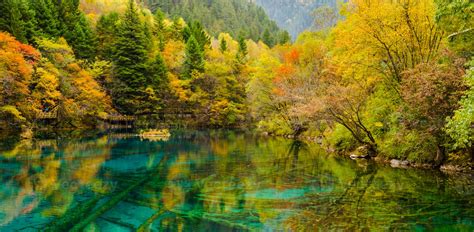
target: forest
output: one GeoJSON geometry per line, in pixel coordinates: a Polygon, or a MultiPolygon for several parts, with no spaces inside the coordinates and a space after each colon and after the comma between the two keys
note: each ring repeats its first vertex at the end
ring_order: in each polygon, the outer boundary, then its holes
{"type": "Polygon", "coordinates": [[[338,6],[339,11],[321,10],[315,18],[321,29],[301,33],[295,41],[264,14],[262,9],[233,1],[214,1],[218,5],[209,7],[194,1],[176,5],[158,5],[153,1],[115,0],[1,0],[0,5],[0,133],[19,133],[27,137],[32,131],[46,127],[67,129],[78,128],[94,128],[111,115],[137,116],[136,127],[153,128],[161,121],[160,114],[187,114],[192,116],[183,126],[205,128],[251,128],[265,134],[313,140],[331,151],[344,154],[352,153],[406,160],[438,166],[444,163],[471,165],[474,160],[474,29],[474,3],[468,0],[451,1],[445,0],[351,0],[338,6]],[[209,16],[230,2],[236,3],[219,12],[234,21],[239,19],[240,6],[254,9],[234,26],[209,16]],[[55,112],[54,122],[42,123],[42,116],[55,112]],[[257,15],[259,19],[250,24],[245,22],[257,15]],[[188,7],[202,11],[191,12],[188,7]]]}

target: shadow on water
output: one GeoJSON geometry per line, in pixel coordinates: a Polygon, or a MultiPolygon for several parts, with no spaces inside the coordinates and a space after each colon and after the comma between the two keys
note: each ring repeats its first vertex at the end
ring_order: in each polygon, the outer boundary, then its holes
{"type": "Polygon", "coordinates": [[[34,140],[3,140],[0,151],[0,230],[4,231],[46,229],[50,231],[80,230],[113,231],[209,231],[276,230],[280,229],[298,231],[333,230],[431,230],[435,229],[470,231],[474,230],[474,185],[472,175],[458,176],[449,176],[436,171],[394,169],[365,161],[356,162],[328,154],[316,145],[297,140],[261,137],[241,131],[182,131],[174,132],[169,140],[143,140],[131,133],[101,133],[89,136],[47,136],[34,140]]]}

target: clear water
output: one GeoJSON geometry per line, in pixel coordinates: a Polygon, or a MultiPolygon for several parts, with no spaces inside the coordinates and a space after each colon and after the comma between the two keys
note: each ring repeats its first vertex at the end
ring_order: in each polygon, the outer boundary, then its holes
{"type": "Polygon", "coordinates": [[[59,231],[73,230],[78,231],[264,231],[469,231],[474,231],[474,181],[472,175],[447,175],[437,171],[395,169],[366,162],[357,162],[329,155],[316,145],[302,142],[278,138],[264,138],[241,132],[217,131],[176,131],[168,141],[152,141],[122,134],[110,134],[88,139],[60,139],[12,142],[4,142],[0,158],[0,231],[36,231],[40,230],[59,231]]]}

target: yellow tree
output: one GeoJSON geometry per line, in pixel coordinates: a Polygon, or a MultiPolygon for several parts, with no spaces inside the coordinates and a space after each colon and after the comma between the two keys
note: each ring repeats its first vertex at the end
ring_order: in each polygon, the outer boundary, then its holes
{"type": "Polygon", "coordinates": [[[398,0],[394,1],[386,0],[352,0],[345,5],[342,12],[346,19],[338,24],[331,32],[329,41],[331,49],[330,56],[330,66],[331,78],[327,78],[327,108],[328,116],[348,129],[356,140],[373,148],[377,147],[374,125],[369,124],[369,120],[380,126],[380,121],[388,120],[389,114],[393,112],[392,105],[397,105],[401,103],[401,92],[400,88],[404,75],[404,71],[411,69],[422,63],[427,63],[439,58],[439,52],[444,45],[443,31],[438,28],[434,20],[435,6],[433,0],[398,0]],[[386,100],[379,106],[372,105],[369,107],[383,107],[384,115],[379,115],[371,113],[379,109],[369,108],[368,104],[376,98],[380,97],[386,100]],[[393,95],[398,96],[398,100],[390,102],[393,95]]]}
{"type": "Polygon", "coordinates": [[[59,90],[59,70],[52,64],[46,59],[42,59],[41,63],[38,66],[35,74],[34,81],[35,86],[33,90],[32,95],[35,100],[37,107],[39,111],[48,112],[53,110],[58,104],[62,96],[61,92],[59,90]]]}
{"type": "Polygon", "coordinates": [[[41,102],[41,107],[43,111],[47,111],[57,108],[58,116],[61,124],[69,124],[75,126],[93,125],[97,119],[106,117],[108,113],[113,111],[110,98],[105,92],[97,81],[93,76],[94,73],[101,73],[101,70],[88,71],[83,63],[75,59],[74,54],[72,50],[64,39],[60,39],[56,42],[46,39],[38,40],[38,45],[44,57],[36,73],[37,79],[37,84],[33,92],[34,97],[41,102]]]}
{"type": "Polygon", "coordinates": [[[444,33],[437,26],[434,19],[435,7],[433,0],[398,0],[394,1],[386,0],[352,0],[345,6],[345,13],[346,19],[335,28],[332,35],[334,43],[335,53],[334,59],[339,63],[341,72],[348,76],[356,76],[365,69],[370,69],[379,74],[384,74],[387,79],[395,84],[400,83],[403,71],[410,68],[414,68],[417,64],[428,62],[436,58],[442,44],[444,33]]]}

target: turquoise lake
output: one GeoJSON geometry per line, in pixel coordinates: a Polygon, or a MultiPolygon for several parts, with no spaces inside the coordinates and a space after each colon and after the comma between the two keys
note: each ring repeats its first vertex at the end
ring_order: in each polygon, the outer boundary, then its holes
{"type": "Polygon", "coordinates": [[[99,135],[76,138],[70,137],[57,137],[32,140],[4,140],[0,145],[0,231],[226,231],[474,231],[474,176],[470,174],[446,174],[436,170],[396,169],[367,161],[356,161],[329,154],[318,145],[294,140],[257,136],[251,133],[235,131],[173,131],[170,139],[144,139],[128,133],[103,133],[99,135]]]}

